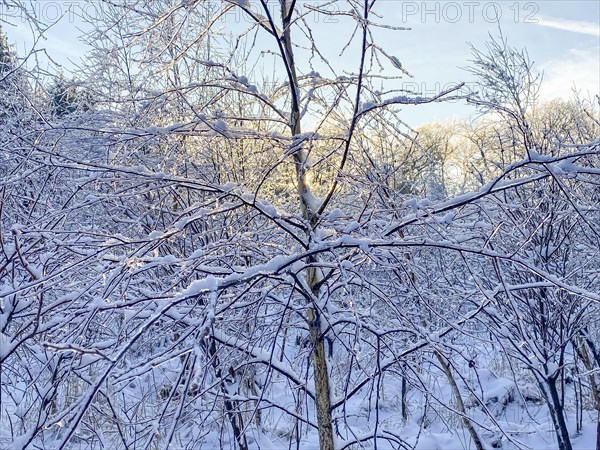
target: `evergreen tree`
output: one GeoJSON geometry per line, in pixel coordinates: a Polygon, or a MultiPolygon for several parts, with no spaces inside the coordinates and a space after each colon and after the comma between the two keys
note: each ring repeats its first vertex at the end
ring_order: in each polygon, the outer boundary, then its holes
{"type": "Polygon", "coordinates": [[[11,52],[8,44],[6,35],[3,30],[0,23],[0,74],[2,74],[2,78],[4,78],[5,74],[10,70],[11,66],[11,62],[13,54],[11,52]]]}
{"type": "Polygon", "coordinates": [[[50,105],[53,117],[58,118],[62,118],[70,115],[79,110],[84,111],[89,110],[90,104],[90,96],[85,92],[76,86],[73,81],[67,80],[62,72],[50,90],[50,105]]]}
{"type": "Polygon", "coordinates": [[[10,116],[16,113],[17,106],[15,100],[16,87],[15,82],[18,75],[15,62],[16,56],[9,46],[6,34],[3,30],[0,23],[0,118],[3,122],[10,116]]]}
{"type": "Polygon", "coordinates": [[[51,90],[51,105],[52,115],[57,118],[62,118],[75,112],[82,103],[83,98],[81,94],[73,84],[66,79],[62,72],[51,90]]]}

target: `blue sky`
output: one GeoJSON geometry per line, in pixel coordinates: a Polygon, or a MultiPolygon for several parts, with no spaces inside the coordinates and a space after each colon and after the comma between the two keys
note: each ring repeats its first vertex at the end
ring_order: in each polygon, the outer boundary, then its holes
{"type": "MultiPolygon", "coordinates": [[[[403,47],[416,50],[407,54],[406,66],[410,67],[415,79],[433,91],[436,84],[467,80],[469,76],[459,68],[467,65],[470,58],[469,42],[482,49],[489,33],[497,35],[497,25],[493,19],[493,7],[499,5],[501,30],[512,47],[527,48],[530,59],[535,62],[534,68],[544,72],[544,79],[540,93],[541,100],[547,100],[558,97],[569,97],[574,85],[584,93],[599,94],[600,87],[600,11],[598,2],[588,1],[500,2],[444,2],[437,13],[432,2],[420,2],[416,4],[423,8],[415,14],[402,16],[402,8],[391,6],[402,2],[388,1],[389,7],[413,29],[404,38],[403,47]],[[448,7],[444,17],[443,4],[454,4],[459,6],[448,7]],[[457,10],[462,14],[457,20],[457,10]],[[429,12],[422,6],[429,7],[429,12]]],[[[440,106],[424,108],[431,110],[430,117],[445,119],[455,114],[462,116],[466,110],[457,105],[440,106]]]]}
{"type": "MultiPolygon", "coordinates": [[[[584,95],[600,93],[600,7],[597,1],[502,1],[498,2],[472,1],[456,2],[379,0],[375,8],[383,17],[382,22],[397,26],[410,27],[410,31],[381,34],[379,44],[391,54],[397,57],[414,78],[405,78],[406,86],[430,95],[455,82],[469,81],[469,75],[459,68],[466,66],[470,57],[468,41],[481,49],[489,33],[497,35],[496,13],[500,15],[500,25],[511,46],[526,48],[537,69],[544,72],[544,80],[540,94],[543,100],[570,96],[572,88],[577,87],[584,95]]],[[[63,15],[62,19],[45,34],[46,39],[37,47],[45,47],[50,55],[67,69],[85,53],[85,47],[78,42],[79,28],[82,24],[71,11],[88,7],[83,1],[36,1],[30,8],[49,19],[63,15]]],[[[323,39],[335,63],[350,68],[355,64],[355,53],[348,52],[341,57],[337,56],[344,45],[350,29],[348,23],[323,23],[312,24],[317,39],[323,39]]],[[[405,108],[406,121],[413,126],[434,120],[444,120],[469,116],[473,111],[460,102],[405,108]]],[[[26,20],[14,16],[4,3],[0,3],[4,30],[21,55],[31,47],[31,34],[26,20]]]]}

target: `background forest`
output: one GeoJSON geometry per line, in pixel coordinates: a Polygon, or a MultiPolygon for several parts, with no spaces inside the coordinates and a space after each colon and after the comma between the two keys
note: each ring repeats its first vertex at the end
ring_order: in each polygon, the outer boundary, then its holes
{"type": "MultiPolygon", "coordinates": [[[[477,88],[465,92],[462,82],[431,97],[401,89],[400,80],[411,76],[396,56],[378,44],[377,35],[402,31],[379,15],[374,0],[298,3],[294,0],[222,1],[126,0],[100,3],[85,41],[91,50],[77,73],[67,76],[36,64],[39,50],[19,56],[0,33],[0,447],[8,449],[389,449],[600,449],[600,119],[598,97],[540,102],[537,94],[542,82],[525,51],[514,47],[500,31],[484,48],[473,48],[468,73],[478,79],[477,88]],[[403,118],[414,107],[448,101],[471,103],[475,120],[427,124],[414,130],[403,118]],[[346,25],[344,54],[353,55],[348,68],[322,47],[314,16],[322,28],[332,16],[346,25]],[[232,24],[222,20],[234,11],[246,20],[232,24]]],[[[30,17],[31,27],[42,32],[48,24],[30,17]]]]}

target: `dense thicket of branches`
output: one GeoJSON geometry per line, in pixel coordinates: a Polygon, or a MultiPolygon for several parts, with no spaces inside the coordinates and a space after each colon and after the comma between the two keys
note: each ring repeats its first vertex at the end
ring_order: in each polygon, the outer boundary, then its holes
{"type": "Polygon", "coordinates": [[[373,31],[401,32],[382,25],[371,1],[352,1],[317,6],[285,2],[182,2],[129,0],[118,5],[104,4],[87,41],[93,48],[76,84],[61,77],[46,83],[0,41],[0,198],[0,316],[3,448],[323,448],[404,448],[418,446],[437,425],[462,438],[464,447],[524,446],[503,411],[509,403],[544,405],[560,449],[573,449],[569,418],[576,414],[577,432],[593,411],[599,412],[600,320],[600,127],[597,105],[579,100],[537,105],[537,85],[527,55],[510,48],[501,37],[482,52],[474,49],[472,70],[481,80],[482,92],[467,99],[486,114],[475,125],[432,125],[416,131],[404,125],[400,109],[451,98],[455,89],[432,98],[394,90],[397,76],[409,76],[397,58],[376,45],[373,31]],[[311,25],[313,18],[342,20],[350,28],[346,50],[356,56],[347,68],[330,58],[311,25]],[[502,397],[487,390],[494,380],[514,380],[502,397]],[[227,35],[220,28],[232,13],[245,20],[228,22],[227,35]],[[258,69],[273,65],[271,78],[258,69]]]}

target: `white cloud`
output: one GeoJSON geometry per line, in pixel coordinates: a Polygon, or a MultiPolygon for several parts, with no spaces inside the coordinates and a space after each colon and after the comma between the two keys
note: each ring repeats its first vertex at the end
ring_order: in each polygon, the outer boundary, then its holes
{"type": "Polygon", "coordinates": [[[590,50],[571,49],[567,54],[563,55],[556,59],[551,60],[539,66],[544,72],[544,77],[540,91],[541,100],[550,100],[558,97],[567,98],[572,97],[572,90],[574,87],[584,95],[590,94],[597,95],[600,90],[600,48],[597,47],[590,50]]]}
{"type": "Polygon", "coordinates": [[[536,24],[542,26],[568,31],[600,37],[600,23],[559,19],[548,18],[544,17],[539,17],[536,24]]]}

